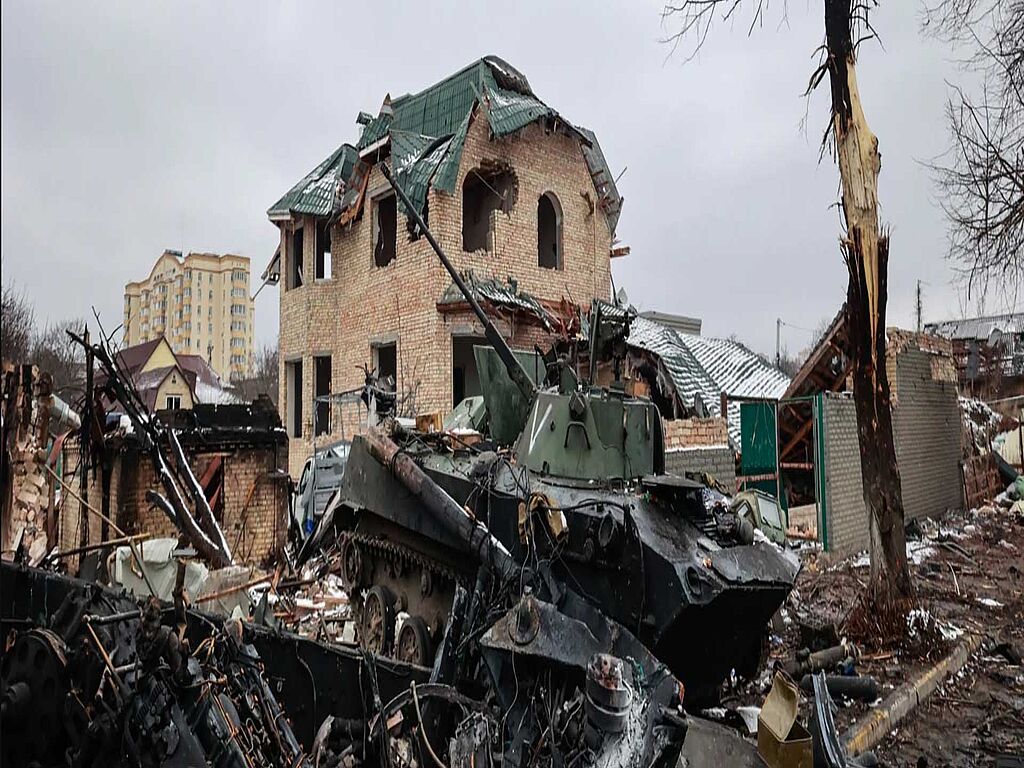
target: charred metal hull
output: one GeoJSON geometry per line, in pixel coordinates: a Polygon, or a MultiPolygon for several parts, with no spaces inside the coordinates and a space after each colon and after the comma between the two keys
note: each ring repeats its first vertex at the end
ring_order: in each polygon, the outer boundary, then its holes
{"type": "MultiPolygon", "coordinates": [[[[719,540],[703,516],[703,506],[689,485],[677,485],[670,496],[640,485],[621,490],[539,476],[489,454],[422,452],[412,455],[436,484],[480,521],[519,563],[542,563],[556,577],[610,617],[633,631],[686,686],[689,701],[697,703],[735,669],[756,664],[766,625],[794,585],[798,561],[769,543],[740,544],[719,540]],[[541,510],[559,510],[559,519],[548,519],[541,510]]],[[[462,543],[433,516],[424,512],[422,503],[367,451],[364,440],[354,441],[340,497],[356,511],[355,528],[382,517],[392,524],[404,546],[421,548],[470,581],[476,567],[462,543]]]]}

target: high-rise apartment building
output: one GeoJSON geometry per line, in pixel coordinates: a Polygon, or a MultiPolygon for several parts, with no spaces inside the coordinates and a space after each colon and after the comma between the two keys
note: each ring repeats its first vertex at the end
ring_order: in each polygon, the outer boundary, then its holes
{"type": "Polygon", "coordinates": [[[163,336],[176,354],[201,355],[224,381],[245,377],[250,374],[253,343],[254,306],[250,293],[250,261],[248,257],[230,254],[191,253],[183,257],[180,251],[166,250],[158,259],[145,280],[126,284],[124,296],[124,346],[132,346],[163,336]]]}

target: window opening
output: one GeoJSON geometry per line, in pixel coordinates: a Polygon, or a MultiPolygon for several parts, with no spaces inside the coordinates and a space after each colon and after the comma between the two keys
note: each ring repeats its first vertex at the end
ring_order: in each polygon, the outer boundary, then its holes
{"type": "Polygon", "coordinates": [[[397,222],[397,210],[396,197],[393,193],[374,200],[373,210],[374,232],[374,262],[377,267],[382,267],[391,263],[396,256],[397,222]]]}
{"type": "Polygon", "coordinates": [[[494,233],[497,211],[509,215],[514,207],[517,196],[517,178],[508,163],[492,162],[470,171],[463,181],[463,217],[462,230],[464,251],[471,252],[482,250],[491,253],[495,252],[494,233]]]}
{"type": "Polygon", "coordinates": [[[288,256],[289,265],[288,282],[287,289],[293,289],[302,286],[303,282],[303,273],[302,264],[304,243],[303,238],[303,228],[300,227],[294,230],[291,237],[291,247],[288,256]]]}
{"type": "Polygon", "coordinates": [[[288,422],[287,427],[289,435],[294,438],[302,438],[302,404],[303,379],[302,360],[295,361],[286,363],[286,397],[288,422]]]}
{"type": "Polygon", "coordinates": [[[315,275],[315,280],[326,280],[331,279],[332,275],[331,250],[331,241],[330,226],[327,221],[318,223],[316,233],[316,252],[315,275]]]}
{"type": "Polygon", "coordinates": [[[562,248],[562,221],[561,208],[555,195],[551,191],[540,196],[538,203],[538,265],[546,269],[563,269],[562,248]]]}
{"type": "Polygon", "coordinates": [[[315,399],[314,436],[329,434],[331,430],[331,403],[318,398],[329,396],[331,392],[331,376],[332,360],[331,356],[315,356],[314,361],[314,393],[315,399]]]}

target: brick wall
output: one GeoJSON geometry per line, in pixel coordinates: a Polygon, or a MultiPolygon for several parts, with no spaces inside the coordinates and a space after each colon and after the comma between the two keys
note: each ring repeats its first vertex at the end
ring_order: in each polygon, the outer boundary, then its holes
{"type": "MultiPolygon", "coordinates": [[[[312,447],[314,355],[331,355],[332,392],[342,392],[362,385],[362,364],[371,362],[374,343],[397,342],[399,390],[416,392],[417,411],[445,410],[451,407],[452,335],[457,319],[439,314],[435,305],[451,281],[424,238],[410,242],[405,217],[399,214],[396,259],[385,267],[375,267],[372,254],[373,196],[390,190],[379,170],[374,168],[368,183],[366,204],[361,218],[343,227],[331,229],[332,279],[313,282],[315,255],[314,220],[304,217],[303,260],[304,286],[287,290],[292,225],[282,225],[282,276],[280,308],[281,413],[288,412],[286,364],[297,359],[303,362],[302,439],[290,439],[288,468],[295,478],[312,447]]],[[[578,139],[531,124],[513,136],[491,140],[485,116],[480,112],[470,124],[454,194],[428,192],[429,226],[458,270],[472,269],[479,277],[515,277],[520,289],[547,300],[568,297],[586,307],[593,297],[610,297],[610,233],[602,210],[592,211],[583,193],[596,197],[578,139]],[[462,185],[465,177],[486,159],[510,163],[517,178],[517,202],[509,214],[496,215],[494,254],[462,252],[462,185]],[[544,192],[554,192],[562,209],[563,270],[548,270],[537,265],[537,201],[544,192]]],[[[341,437],[341,424],[336,412],[331,436],[319,438],[320,443],[341,437]]],[[[346,418],[347,437],[359,419],[346,418]]]]}
{"type": "Polygon", "coordinates": [[[728,431],[726,419],[720,417],[663,420],[663,425],[666,451],[677,449],[701,446],[728,446],[728,431]]]}
{"type": "MultiPolygon", "coordinates": [[[[288,522],[288,497],[286,484],[267,478],[277,467],[278,459],[276,449],[261,446],[220,453],[187,451],[193,472],[200,478],[215,455],[220,455],[224,463],[224,503],[221,524],[236,561],[241,564],[260,564],[277,558],[285,542],[288,522]],[[255,487],[249,500],[249,493],[255,482],[255,487]]],[[[178,531],[165,514],[146,500],[146,491],[160,488],[152,462],[131,445],[123,445],[113,458],[110,488],[110,518],[128,534],[148,533],[155,537],[177,537],[178,531]]],[[[67,549],[79,546],[79,503],[68,494],[62,505],[60,521],[61,549],[67,549]]],[[[75,492],[79,491],[79,478],[69,474],[77,465],[77,444],[66,445],[64,454],[65,478],[75,492]]],[[[102,500],[101,473],[97,472],[94,481],[90,472],[89,505],[101,510],[102,500]]],[[[101,540],[101,521],[96,515],[88,514],[90,544],[101,540]]],[[[112,537],[118,535],[111,529],[107,536],[112,537]]],[[[72,561],[68,567],[77,567],[77,561],[72,561]]]]}
{"type": "Polygon", "coordinates": [[[734,489],[736,485],[735,455],[728,445],[668,449],[665,455],[666,473],[682,475],[688,472],[705,472],[712,475],[729,489],[734,489]]]}

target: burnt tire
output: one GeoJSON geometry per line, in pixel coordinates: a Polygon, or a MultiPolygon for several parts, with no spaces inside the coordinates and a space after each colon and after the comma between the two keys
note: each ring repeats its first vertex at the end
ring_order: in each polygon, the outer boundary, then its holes
{"type": "Polygon", "coordinates": [[[399,633],[396,648],[396,655],[399,660],[421,666],[430,666],[433,662],[433,645],[426,622],[420,616],[409,616],[403,623],[399,633]]]}
{"type": "Polygon", "coordinates": [[[363,599],[360,621],[359,644],[367,650],[378,655],[390,655],[394,639],[395,611],[395,595],[386,587],[378,585],[369,589],[363,599]]]}

